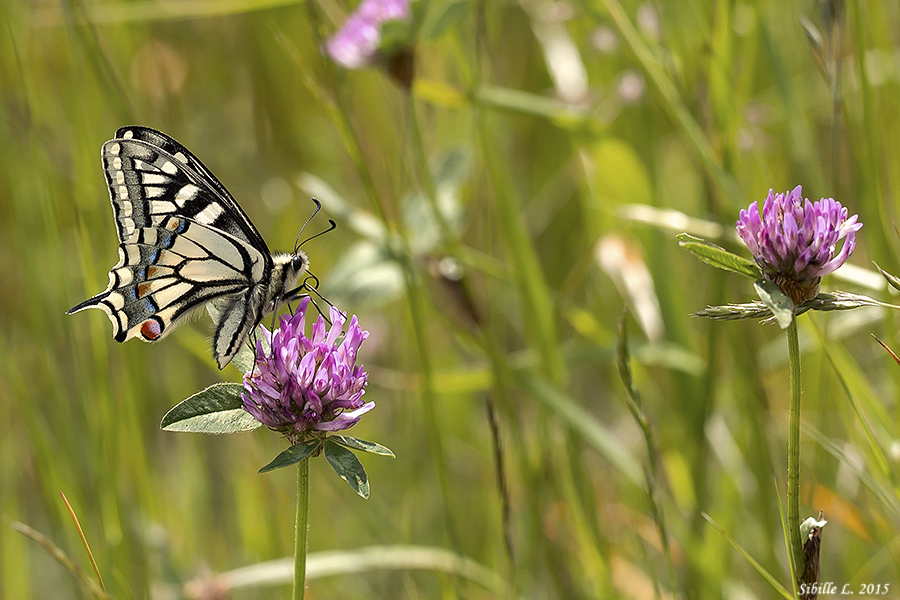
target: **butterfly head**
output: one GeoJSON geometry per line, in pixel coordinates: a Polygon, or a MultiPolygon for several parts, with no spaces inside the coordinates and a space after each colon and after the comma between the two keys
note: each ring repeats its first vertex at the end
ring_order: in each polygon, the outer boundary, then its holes
{"type": "Polygon", "coordinates": [[[292,271],[298,275],[295,276],[299,277],[299,274],[307,270],[309,266],[309,259],[305,252],[298,249],[291,257],[290,263],[292,271]]]}
{"type": "Polygon", "coordinates": [[[309,261],[307,254],[299,249],[290,254],[276,254],[273,258],[273,270],[271,279],[273,287],[270,292],[273,304],[281,304],[285,302],[290,302],[300,296],[304,288],[304,284],[301,280],[308,271],[309,261]]]}
{"type": "Polygon", "coordinates": [[[300,247],[306,243],[335,229],[337,224],[329,218],[329,228],[301,241],[303,231],[312,218],[318,213],[322,206],[317,199],[313,198],[316,208],[312,215],[306,221],[298,234],[293,252],[289,255],[282,255],[274,259],[274,268],[276,272],[280,269],[284,284],[280,302],[290,302],[302,296],[318,287],[318,279],[309,272],[309,260],[307,255],[300,247]],[[306,273],[306,277],[300,283],[300,276],[306,273]]]}

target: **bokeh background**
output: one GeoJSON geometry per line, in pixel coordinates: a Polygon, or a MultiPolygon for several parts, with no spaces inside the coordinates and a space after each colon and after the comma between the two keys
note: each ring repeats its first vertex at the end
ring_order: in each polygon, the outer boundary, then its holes
{"type": "MultiPolygon", "coordinates": [[[[357,4],[340,0],[42,1],[0,3],[0,575],[0,598],[78,598],[91,596],[48,551],[12,528],[17,521],[32,526],[89,572],[87,556],[60,494],[65,493],[82,525],[110,594],[118,598],[286,598],[289,586],[276,580],[216,592],[203,578],[240,568],[265,580],[264,564],[292,552],[295,476],[292,469],[256,474],[285,444],[269,431],[219,437],[161,432],[158,423],[170,406],[214,382],[239,380],[236,369],[217,370],[210,354],[211,325],[204,314],[158,344],[116,343],[100,310],[66,316],[65,310],[104,288],[118,253],[98,149],[120,125],[143,124],[167,132],[192,150],[227,185],[275,251],[290,249],[317,196],[325,206],[306,231],[312,234],[336,219],[338,229],[306,245],[323,295],[360,319],[371,335],[360,354],[370,373],[367,398],[378,403],[352,433],[390,446],[398,458],[363,456],[373,493],[363,501],[320,458],[312,464],[310,556],[331,558],[331,571],[311,567],[310,598],[773,598],[778,593],[704,513],[776,580],[790,587],[777,499],[785,494],[788,387],[785,338],[776,326],[749,321],[716,323],[689,316],[706,305],[753,300],[751,282],[705,265],[678,247],[674,234],[686,230],[746,256],[732,232],[739,208],[801,183],[808,198],[835,197],[865,222],[851,263],[823,285],[892,301],[871,262],[900,273],[896,221],[900,175],[900,5],[889,2],[652,2],[605,0],[431,1],[417,8],[415,76],[408,90],[380,68],[346,72],[319,50],[357,4]],[[617,337],[626,340],[639,414],[646,420],[649,439],[635,419],[617,362],[617,337]],[[627,306],[624,338],[617,330],[627,306]]],[[[863,309],[801,317],[803,360],[802,514],[825,512],[820,579],[876,597],[900,597],[900,367],[869,335],[900,349],[895,310],[863,309]]]]}

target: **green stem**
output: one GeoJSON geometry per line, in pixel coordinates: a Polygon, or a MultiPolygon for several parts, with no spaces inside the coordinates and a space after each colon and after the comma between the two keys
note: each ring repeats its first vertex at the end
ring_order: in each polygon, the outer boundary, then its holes
{"type": "Polygon", "coordinates": [[[801,559],[802,549],[800,534],[799,503],[800,430],[801,383],[800,376],[800,356],[797,325],[795,317],[787,329],[790,375],[790,404],[788,450],[788,493],[787,524],[791,553],[790,559],[794,576],[798,578],[802,576],[800,570],[804,563],[801,559]]]}
{"type": "Polygon", "coordinates": [[[296,512],[294,558],[294,574],[292,600],[300,600],[304,599],[306,579],[306,561],[308,545],[309,472],[309,459],[308,457],[298,463],[297,508],[296,512]]]}

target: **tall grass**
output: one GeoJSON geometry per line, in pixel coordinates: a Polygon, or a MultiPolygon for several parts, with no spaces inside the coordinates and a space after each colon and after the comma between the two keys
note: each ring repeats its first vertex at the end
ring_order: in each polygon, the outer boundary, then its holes
{"type": "MultiPolygon", "coordinates": [[[[776,591],[704,516],[704,512],[786,589],[790,585],[773,474],[784,494],[789,386],[785,342],[775,327],[748,322],[712,323],[689,317],[708,304],[743,301],[754,294],[742,279],[713,271],[678,249],[673,234],[687,229],[743,254],[730,230],[740,207],[801,183],[810,198],[835,197],[865,222],[852,263],[862,268],[824,284],[891,301],[869,261],[900,273],[896,220],[900,126],[900,8],[889,3],[848,2],[832,26],[813,4],[550,2],[429,2],[429,17],[458,14],[450,28],[418,44],[415,85],[405,92],[379,70],[342,72],[321,55],[320,44],[354,7],[339,1],[4,3],[0,9],[0,360],[0,598],[81,597],[77,582],[48,553],[9,526],[20,521],[43,533],[85,569],[90,566],[60,491],[76,511],[110,594],[117,598],[169,598],[197,578],[282,558],[293,552],[294,472],[255,473],[284,447],[274,434],[206,437],[160,432],[159,419],[170,406],[211,383],[240,377],[232,368],[219,373],[210,355],[207,319],[183,326],[160,344],[115,343],[99,310],[66,318],[65,310],[102,289],[115,258],[115,235],[98,153],[117,127],[134,122],[167,131],[195,152],[237,198],[274,250],[289,248],[317,196],[339,229],[307,245],[323,293],[373,332],[361,358],[371,372],[368,396],[378,404],[353,433],[391,446],[398,459],[363,459],[373,487],[369,501],[360,500],[321,460],[311,462],[310,596],[322,598],[770,598],[776,591]],[[628,336],[617,351],[617,324],[626,306],[628,336]],[[801,14],[819,30],[819,48],[803,33],[801,14]],[[628,347],[631,390],[616,364],[628,347]],[[628,285],[642,268],[650,275],[642,286],[628,285]]],[[[825,510],[820,579],[841,585],[890,584],[889,598],[900,594],[900,417],[896,400],[900,368],[868,334],[898,349],[897,315],[882,309],[800,317],[803,359],[802,516],[825,510]]],[[[249,584],[233,597],[265,598],[289,593],[249,584]]]]}

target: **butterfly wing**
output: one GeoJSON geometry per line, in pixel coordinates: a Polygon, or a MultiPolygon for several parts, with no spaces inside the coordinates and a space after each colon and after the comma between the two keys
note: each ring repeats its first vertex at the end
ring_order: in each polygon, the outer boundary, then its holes
{"type": "MultiPolygon", "coordinates": [[[[128,191],[130,201],[132,193],[142,207],[149,200],[177,200],[180,214],[191,219],[215,203],[224,208],[210,224],[252,245],[268,257],[270,253],[264,239],[228,191],[197,157],[181,144],[164,133],[146,127],[131,126],[119,128],[116,133],[116,138],[103,145],[103,165],[119,230],[119,238],[122,242],[122,222],[118,208],[123,203],[117,203],[117,194],[121,196],[118,170],[124,171],[126,183],[131,185],[128,191]],[[175,172],[190,174],[192,182],[199,180],[200,194],[193,196],[194,189],[170,185],[156,185],[152,180],[144,185],[140,178],[133,175],[129,178],[129,171],[141,171],[143,162],[157,157],[147,151],[154,152],[172,163],[175,172]],[[122,166],[115,160],[116,156],[128,162],[123,153],[132,159],[133,168],[129,169],[127,164],[122,166]],[[125,144],[118,154],[107,152],[124,140],[125,144]],[[139,144],[128,143],[127,139],[139,144]]],[[[174,175],[172,167],[165,164],[164,159],[159,166],[163,175],[174,175]]],[[[171,177],[180,183],[179,178],[171,177]]]]}
{"type": "Polygon", "coordinates": [[[262,314],[273,267],[272,257],[261,236],[228,192],[199,160],[176,141],[152,129],[137,127],[119,129],[116,138],[103,145],[102,158],[117,227],[120,260],[110,272],[110,282],[107,290],[70,309],[69,314],[88,308],[98,308],[106,312],[113,325],[113,337],[120,342],[136,337],[149,342],[160,340],[175,326],[182,315],[212,299],[230,295],[215,338],[214,354],[221,369],[229,362],[262,314]]]}

